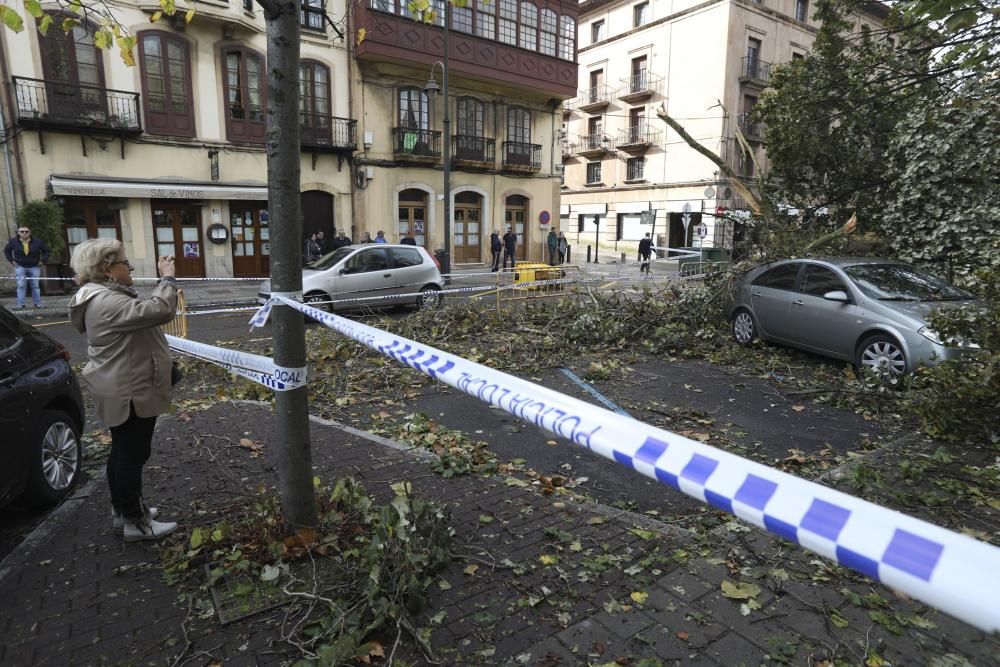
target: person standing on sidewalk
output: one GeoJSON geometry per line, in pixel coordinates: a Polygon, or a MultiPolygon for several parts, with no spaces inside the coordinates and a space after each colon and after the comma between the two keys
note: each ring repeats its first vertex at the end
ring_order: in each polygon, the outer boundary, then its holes
{"type": "Polygon", "coordinates": [[[386,244],[387,242],[384,235],[384,231],[378,230],[376,234],[376,239],[375,237],[374,243],[379,244],[386,244]]]}
{"type": "Polygon", "coordinates": [[[497,232],[495,230],[491,233],[490,242],[490,247],[492,259],[492,272],[497,272],[499,269],[501,253],[503,245],[497,232]]]}
{"type": "Polygon", "coordinates": [[[515,254],[517,243],[517,235],[513,232],[511,227],[507,227],[507,231],[503,237],[503,246],[504,250],[503,259],[503,268],[506,269],[508,259],[510,259],[511,268],[515,268],[515,254]]]}
{"type": "Polygon", "coordinates": [[[4,250],[4,254],[8,262],[12,263],[15,268],[16,290],[16,309],[24,309],[27,289],[29,281],[34,308],[44,308],[41,298],[39,283],[43,264],[47,262],[49,257],[49,249],[42,240],[32,238],[30,229],[24,226],[19,226],[17,232],[17,238],[11,238],[4,250]]]}
{"type": "Polygon", "coordinates": [[[652,249],[652,241],[650,237],[650,233],[646,233],[644,238],[639,243],[638,251],[640,263],[640,273],[649,272],[649,265],[652,249]]]}
{"type": "Polygon", "coordinates": [[[318,241],[318,233],[315,232],[310,234],[305,243],[304,254],[304,263],[308,264],[320,258],[323,253],[318,241]]]}
{"type": "Polygon", "coordinates": [[[74,251],[71,264],[80,288],[70,301],[69,314],[72,325],[87,337],[89,360],[82,372],[82,378],[93,396],[98,414],[111,431],[112,445],[106,468],[115,525],[121,523],[125,542],[157,540],[177,529],[177,523],[156,521],[158,509],[144,505],[142,493],[142,468],[150,457],[152,439],[158,415],[166,412],[171,408],[172,362],[168,345],[160,326],[174,320],[177,304],[174,257],[160,256],[157,265],[161,279],[148,299],[140,299],[132,287],[132,266],[126,257],[122,243],[114,239],[92,239],[79,244],[74,251]]]}
{"type": "Polygon", "coordinates": [[[558,238],[555,230],[550,229],[550,230],[547,236],[547,244],[549,259],[549,265],[554,266],[556,263],[556,259],[558,248],[558,238]]]}
{"type": "Polygon", "coordinates": [[[558,242],[559,264],[561,265],[566,262],[569,246],[568,241],[564,235],[564,233],[560,231],[558,235],[558,242]]]}

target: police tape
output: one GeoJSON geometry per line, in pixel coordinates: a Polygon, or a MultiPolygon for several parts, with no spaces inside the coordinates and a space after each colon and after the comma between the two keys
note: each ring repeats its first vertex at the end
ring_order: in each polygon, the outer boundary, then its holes
{"type": "MultiPolygon", "coordinates": [[[[718,449],[638,421],[420,343],[283,298],[280,302],[379,352],[500,409],[704,502],[914,597],[987,632],[1000,631],[1000,548],[718,449]]],[[[251,320],[254,327],[267,320],[271,301],[251,320]]]]}
{"type": "Polygon", "coordinates": [[[271,358],[218,347],[169,335],[166,338],[171,349],[189,356],[212,363],[232,372],[276,391],[288,391],[307,385],[307,368],[285,368],[277,366],[271,358]]]}

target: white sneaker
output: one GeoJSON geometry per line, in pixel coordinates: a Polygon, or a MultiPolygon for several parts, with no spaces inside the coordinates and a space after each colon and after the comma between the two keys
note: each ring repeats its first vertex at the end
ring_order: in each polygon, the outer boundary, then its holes
{"type": "Polygon", "coordinates": [[[147,540],[158,540],[168,535],[176,530],[178,526],[176,522],[159,522],[144,516],[143,518],[137,521],[132,521],[125,519],[123,522],[123,533],[125,542],[135,542],[147,540]]]}
{"type": "MultiPolygon", "coordinates": [[[[113,523],[113,528],[118,529],[123,527],[123,516],[112,506],[111,512],[113,523]]],[[[143,505],[143,507],[147,514],[149,519],[155,519],[159,514],[158,507],[147,507],[143,505]]]]}

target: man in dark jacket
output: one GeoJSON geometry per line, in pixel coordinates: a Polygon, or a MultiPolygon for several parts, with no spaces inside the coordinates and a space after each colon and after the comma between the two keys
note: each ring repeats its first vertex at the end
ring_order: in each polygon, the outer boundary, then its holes
{"type": "Polygon", "coordinates": [[[503,268],[507,269],[507,262],[510,258],[511,269],[515,267],[515,253],[518,239],[516,234],[512,231],[512,228],[508,227],[507,232],[503,237],[503,245],[504,249],[503,260],[503,268]]]}
{"type": "Polygon", "coordinates": [[[5,258],[14,265],[16,282],[16,304],[15,309],[24,309],[27,284],[30,280],[32,297],[35,308],[45,308],[41,300],[39,282],[43,264],[47,262],[49,257],[49,250],[42,240],[32,238],[30,229],[20,225],[17,232],[17,238],[10,239],[4,250],[5,258]]]}
{"type": "Polygon", "coordinates": [[[414,238],[407,233],[403,237],[400,241],[400,244],[410,245],[412,246],[416,246],[416,242],[414,238]]]}
{"type": "Polygon", "coordinates": [[[638,251],[640,263],[640,272],[649,272],[649,263],[652,250],[652,241],[650,237],[650,233],[646,233],[644,238],[639,243],[638,251]]]}
{"type": "Polygon", "coordinates": [[[490,244],[492,259],[492,271],[496,273],[499,269],[501,253],[503,246],[498,234],[495,230],[491,235],[490,240],[490,244]]]}

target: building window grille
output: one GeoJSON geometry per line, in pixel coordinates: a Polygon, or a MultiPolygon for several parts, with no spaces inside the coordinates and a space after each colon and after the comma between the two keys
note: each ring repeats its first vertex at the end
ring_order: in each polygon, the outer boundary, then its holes
{"type": "Polygon", "coordinates": [[[644,158],[640,157],[627,159],[627,180],[632,181],[642,180],[644,177],[644,158]]]}
{"type": "Polygon", "coordinates": [[[520,28],[520,47],[528,50],[535,51],[537,47],[538,8],[530,2],[520,2],[521,13],[520,28]]]}
{"type": "Polygon", "coordinates": [[[564,16],[560,16],[560,30],[559,53],[559,58],[569,61],[575,61],[576,51],[575,47],[576,31],[576,22],[572,17],[564,16]]]}
{"type": "Polygon", "coordinates": [[[587,178],[587,184],[597,184],[601,182],[601,172],[602,162],[591,162],[587,164],[587,170],[586,174],[587,178]]]}
{"type": "Polygon", "coordinates": [[[539,51],[545,55],[554,56],[556,55],[558,20],[556,13],[549,9],[543,9],[541,12],[541,17],[539,39],[539,51]]]}
{"type": "Polygon", "coordinates": [[[518,9],[516,0],[500,0],[499,5],[499,42],[517,46],[517,11],[518,9]]]}
{"type": "Polygon", "coordinates": [[[495,17],[495,11],[496,4],[495,0],[476,0],[476,17],[475,34],[481,37],[492,40],[495,39],[496,30],[495,17]]]}

